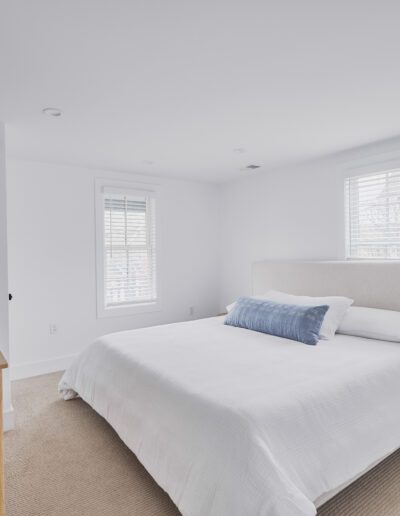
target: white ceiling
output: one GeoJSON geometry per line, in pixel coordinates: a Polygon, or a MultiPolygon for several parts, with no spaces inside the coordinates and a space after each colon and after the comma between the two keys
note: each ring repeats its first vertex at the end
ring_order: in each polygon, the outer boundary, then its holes
{"type": "Polygon", "coordinates": [[[400,134],[400,30],[400,2],[384,0],[307,0],[1,0],[1,39],[0,119],[7,125],[7,145],[9,156],[29,159],[73,163],[112,169],[217,181],[251,173],[239,170],[250,163],[262,164],[265,168],[296,160],[302,160],[400,134]],[[48,106],[61,108],[64,113],[60,119],[45,117],[40,110],[48,106]]]}

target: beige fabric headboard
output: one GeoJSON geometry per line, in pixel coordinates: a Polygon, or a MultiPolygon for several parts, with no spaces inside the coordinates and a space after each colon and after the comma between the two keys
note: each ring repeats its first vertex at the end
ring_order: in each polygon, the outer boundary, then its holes
{"type": "Polygon", "coordinates": [[[261,294],[271,289],[299,295],[321,296],[336,295],[348,296],[354,299],[354,305],[387,309],[400,311],[400,261],[387,262],[369,261],[262,261],[253,263],[252,270],[252,289],[254,295],[261,294]]]}

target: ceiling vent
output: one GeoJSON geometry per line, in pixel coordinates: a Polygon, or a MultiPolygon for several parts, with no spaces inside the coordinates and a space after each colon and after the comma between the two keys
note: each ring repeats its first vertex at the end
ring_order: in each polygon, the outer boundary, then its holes
{"type": "Polygon", "coordinates": [[[62,115],[62,111],[60,109],[51,107],[47,107],[42,110],[42,113],[47,116],[54,117],[59,117],[62,115]]]}

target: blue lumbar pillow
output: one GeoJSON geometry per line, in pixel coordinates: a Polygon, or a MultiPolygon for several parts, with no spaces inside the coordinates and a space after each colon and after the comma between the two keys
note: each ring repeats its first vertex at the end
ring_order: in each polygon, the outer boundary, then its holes
{"type": "Polygon", "coordinates": [[[303,306],[286,304],[282,304],[267,300],[263,300],[246,297],[242,297],[238,299],[234,308],[226,317],[224,323],[228,325],[244,328],[313,345],[318,343],[320,329],[325,315],[329,308],[327,305],[315,306],[303,306]]]}

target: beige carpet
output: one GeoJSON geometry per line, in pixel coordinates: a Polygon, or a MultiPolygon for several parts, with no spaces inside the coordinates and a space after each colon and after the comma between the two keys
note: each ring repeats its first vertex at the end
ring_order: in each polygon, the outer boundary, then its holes
{"type": "MultiPolygon", "coordinates": [[[[60,373],[13,382],[13,400],[17,418],[16,429],[5,434],[6,474],[6,516],[179,516],[179,512],[169,498],[157,485],[131,452],[125,446],[106,422],[81,400],[65,402],[58,398],[56,388],[60,373]]],[[[399,451],[326,504],[318,512],[318,516],[400,516],[400,453],[399,451]]]]}

